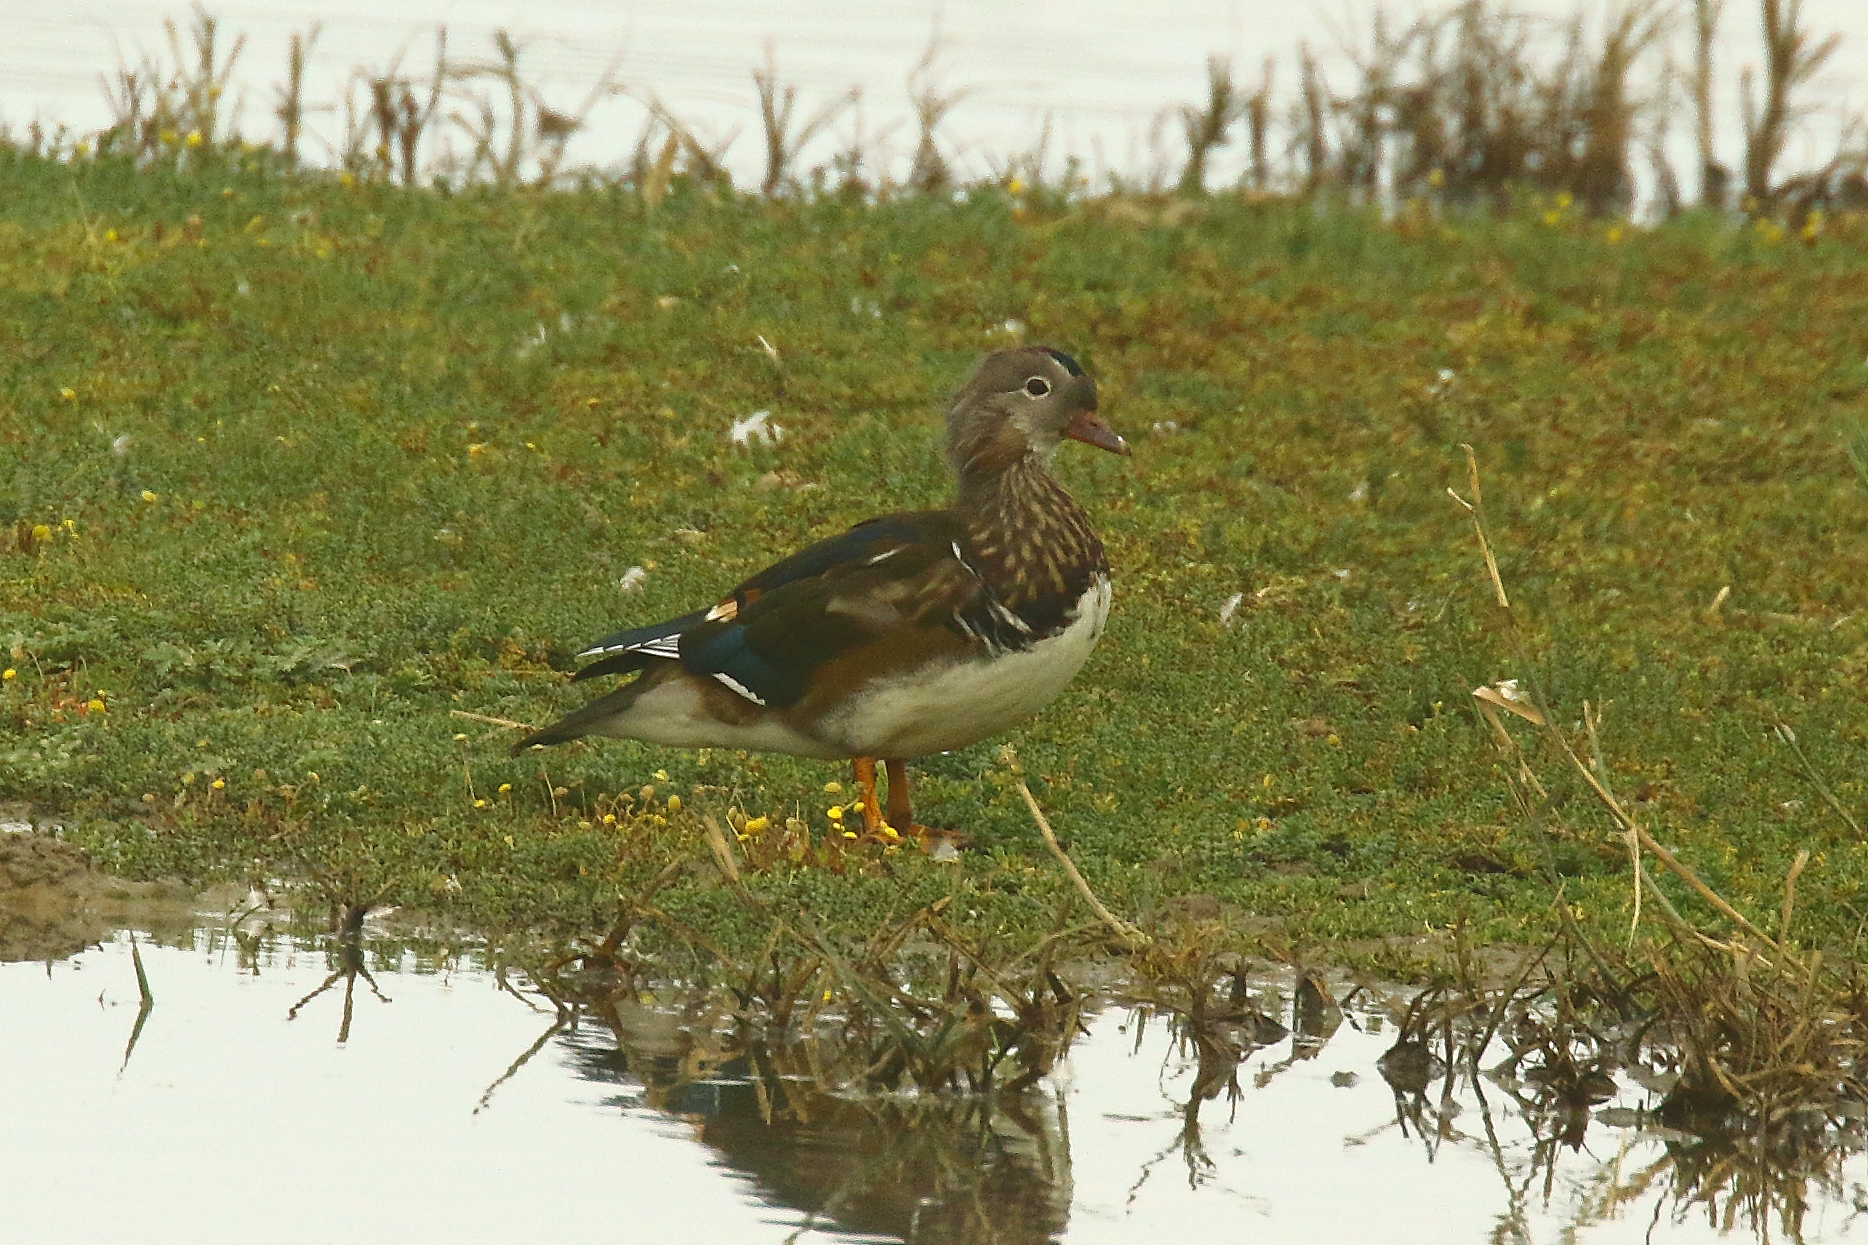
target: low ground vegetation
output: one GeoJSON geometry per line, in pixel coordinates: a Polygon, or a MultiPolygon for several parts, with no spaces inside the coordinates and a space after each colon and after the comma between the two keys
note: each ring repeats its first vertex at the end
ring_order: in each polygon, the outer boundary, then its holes
{"type": "Polygon", "coordinates": [[[582,696],[564,685],[576,646],[621,624],[680,611],[802,541],[884,508],[938,503],[937,400],[982,350],[1022,336],[1079,351],[1139,453],[1124,462],[1072,455],[1061,470],[1106,531],[1119,597],[1108,641],[1068,694],[1017,738],[1028,780],[1094,886],[1119,912],[1162,921],[1187,903],[1289,953],[1388,954],[1435,930],[1533,944],[1551,931],[1556,897],[1596,934],[1626,927],[1633,896],[1624,837],[1578,775],[1555,768],[1529,810],[1471,689],[1535,678],[1561,730],[1594,719],[1603,773],[1642,822],[1741,912],[1777,912],[1797,853],[1800,936],[1854,951],[1868,850],[1862,843],[1868,491],[1862,477],[1864,223],[1844,214],[1800,234],[1705,214],[1644,230],[1531,198],[1506,215],[1332,209],[1249,196],[1047,203],[996,188],[938,199],[761,201],[679,181],[653,208],[630,189],[433,191],[291,174],[257,152],[187,168],[3,158],[0,603],[0,798],[24,801],[110,869],[133,876],[304,878],[345,904],[424,904],[483,926],[606,928],[626,895],[685,854],[699,863],[660,890],[661,908],[729,945],[763,939],[702,848],[704,818],[726,827],[765,899],[854,930],[952,895],[948,918],[990,932],[1048,927],[1067,891],[992,744],[926,763],[926,813],[974,837],[959,865],[847,843],[835,816],[848,775],[815,763],[604,742],[510,760],[501,720],[539,723],[582,696]],[[1503,623],[1452,487],[1467,488],[1462,442],[1477,447],[1514,623],[1503,623]],[[732,426],[760,410],[782,436],[732,438],[732,426]]]}

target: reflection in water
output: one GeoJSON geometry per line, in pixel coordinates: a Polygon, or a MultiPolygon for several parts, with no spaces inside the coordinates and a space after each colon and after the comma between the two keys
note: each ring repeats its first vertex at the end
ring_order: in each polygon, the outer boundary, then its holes
{"type": "Polygon", "coordinates": [[[371,993],[382,1003],[392,1002],[378,987],[366,964],[362,936],[363,924],[368,912],[368,905],[354,904],[347,908],[338,930],[329,942],[329,953],[335,962],[331,972],[319,986],[300,999],[287,1013],[287,1019],[295,1019],[305,1006],[327,992],[341,979],[344,984],[341,1014],[336,1040],[340,1044],[348,1041],[354,1013],[354,996],[357,977],[362,977],[371,993]]]}
{"type": "Polygon", "coordinates": [[[1050,1242],[1064,1232],[1072,1195],[1065,1111],[1056,1094],[854,1093],[841,1087],[851,1073],[849,1045],[828,1029],[811,1039],[775,1045],[714,1030],[719,1014],[697,999],[680,1013],[598,993],[581,999],[578,1023],[558,1035],[557,1043],[581,1077],[627,1088],[606,1100],[621,1109],[649,1108],[689,1122],[697,1139],[750,1181],[761,1201],[802,1211],[801,1233],[819,1228],[920,1242],[1050,1242]]]}
{"type": "MultiPolygon", "coordinates": [[[[1253,1183],[1242,1134],[1329,1129],[1298,1114],[1280,1120],[1267,1090],[1290,1072],[1327,1054],[1344,1031],[1365,1049],[1390,1020],[1401,1025],[1373,1064],[1394,1099],[1390,1121],[1344,1138],[1354,1148],[1391,1131],[1418,1149],[1421,1172],[1481,1155],[1496,1179],[1492,1239],[1529,1242],[1547,1235],[1554,1214],[1563,1236],[1613,1223],[1641,1222],[1807,1240],[1832,1236],[1836,1224],[1809,1232],[1812,1206],[1851,1219],[1868,1205],[1868,1190],[1842,1173],[1866,1141],[1857,1122],[1821,1117],[1772,1135],[1771,1144],[1713,1129],[1706,1136],[1668,1128],[1659,1117],[1668,1083],[1660,1081],[1630,1102],[1610,1071],[1582,1051],[1504,1041],[1488,1028],[1475,1051],[1447,1027],[1423,1038],[1424,1008],[1367,994],[1358,1010],[1344,1011],[1320,976],[1306,972],[1278,988],[1250,990],[1239,980],[1204,1003],[1199,1014],[1132,1008],[1121,1031],[1137,1053],[1167,1038],[1157,1076],[1167,1111],[1123,1119],[1175,1121],[1174,1134],[1130,1170],[1123,1213],[1139,1215],[1162,1163],[1181,1169],[1185,1189],[1208,1197],[1240,1194],[1253,1183]]],[[[648,1109],[681,1119],[769,1204],[803,1212],[803,1228],[911,1241],[1049,1241],[1071,1235],[1075,1188],[1066,1092],[877,1094],[858,1091],[869,1051],[833,1025],[797,1042],[749,1036],[728,1002],[698,994],[676,1009],[598,988],[579,992],[553,1034],[579,1076],[624,1089],[605,1100],[626,1110],[648,1109]]],[[[1336,1089],[1354,1089],[1359,1077],[1343,1070],[1320,1079],[1336,1089]]],[[[1132,1061],[1124,1075],[1148,1075],[1132,1061]]]]}
{"type": "Polygon", "coordinates": [[[1843,1102],[1785,1119],[1697,1118],[1695,1132],[1669,1126],[1685,1122],[1669,1094],[1679,1079],[1636,1065],[1617,1069],[1650,1094],[1640,1107],[1594,1108],[1617,1098],[1621,1089],[1602,1061],[1576,1057],[1595,1053],[1587,1043],[1514,1046],[1503,1061],[1481,1073],[1481,1059],[1505,1053],[1488,1028],[1476,1049],[1462,1046],[1449,1025],[1439,1054],[1417,1034],[1423,992],[1402,1018],[1402,1036],[1377,1060],[1377,1069],[1394,1093],[1394,1128],[1417,1141],[1429,1163],[1448,1145],[1478,1147],[1489,1156],[1507,1201],[1498,1218],[1501,1240],[1530,1241],[1534,1221],[1559,1196],[1567,1155],[1584,1154],[1587,1140],[1614,1137],[1613,1156],[1589,1173],[1568,1225],[1570,1233],[1637,1215],[1645,1203],[1652,1224],[1680,1226],[1696,1218],[1721,1234],[1742,1230],[1768,1242],[1776,1231],[1792,1242],[1805,1241],[1813,1206],[1848,1208],[1840,1228],[1868,1209],[1868,1185],[1847,1178],[1844,1166],[1868,1148],[1860,1105],[1843,1102]],[[1637,1160],[1658,1141],[1660,1153],[1644,1163],[1637,1160]],[[1503,1098],[1498,1108],[1487,1089],[1503,1098]]]}
{"type": "MultiPolygon", "coordinates": [[[[421,954],[344,924],[315,945],[253,930],[138,940],[149,1006],[127,934],[65,963],[0,966],[0,1099],[33,1129],[0,1131],[0,1217],[15,1240],[127,1239],[122,1222],[97,1222],[83,1238],[12,1227],[68,1221],[61,1171],[116,1188],[157,1190],[190,1216],[138,1210],[137,1239],[179,1242],[237,1236],[239,1195],[260,1177],[164,1161],[238,1135],[269,1175],[314,1190],[368,1188],[372,1171],[409,1171],[369,1216],[397,1239],[435,1239],[422,1224],[465,1223],[449,1240],[538,1239],[488,1227],[501,1213],[538,1215],[527,1191],[553,1180],[557,1237],[598,1240],[623,1207],[637,1239],[672,1239],[653,1226],[705,1217],[711,1240],[1067,1241],[1075,1245],[1197,1234],[1221,1239],[1247,1225],[1254,1240],[1346,1240],[1375,1206],[1392,1226],[1432,1226],[1431,1241],[1688,1240],[1844,1240],[1868,1206],[1861,1111],[1846,1101],[1782,1122],[1763,1136],[1662,1112],[1674,1083],[1665,1067],[1599,1065],[1591,1048],[1541,1049],[1494,1038],[1477,1061],[1414,994],[1379,995],[1293,979],[1218,982],[1201,1020],[1145,1007],[1089,1012],[1063,1070],[1023,1093],[861,1088],[885,1045],[849,1006],[780,1028],[744,1022],[731,991],[627,990],[598,974],[576,983],[466,968],[458,951],[421,954]],[[249,1115],[258,1101],[292,1126],[254,1137],[249,1115]],[[344,1008],[376,982],[396,1005],[344,1008]],[[201,1207],[223,1207],[204,1231],[201,1207]]],[[[340,1200],[278,1241],[334,1239],[347,1210],[340,1200]]]]}

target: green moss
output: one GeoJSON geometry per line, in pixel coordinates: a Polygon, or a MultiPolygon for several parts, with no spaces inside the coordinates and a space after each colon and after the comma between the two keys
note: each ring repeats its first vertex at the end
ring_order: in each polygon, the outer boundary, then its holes
{"type": "MultiPolygon", "coordinates": [[[[1265,919],[1294,945],[1340,947],[1464,921],[1476,937],[1528,939],[1547,927],[1557,885],[1602,930],[1626,921],[1627,860],[1575,785],[1548,764],[1554,804],[1541,826],[1515,812],[1469,690],[1517,675],[1453,487],[1466,490],[1461,442],[1478,447],[1504,577],[1526,617],[1543,684],[1567,719],[1602,705],[1610,774],[1656,832],[1746,911],[1775,912],[1788,862],[1811,849],[1798,900],[1810,937],[1853,939],[1868,854],[1769,734],[1781,717],[1859,820],[1868,743],[1868,493],[1859,474],[1868,231],[1845,220],[1811,248],[1694,220],[1618,238],[1580,221],[1372,216],[1212,198],[1170,225],[1144,203],[1021,214],[999,195],[886,203],[717,201],[681,188],[653,214],[621,192],[410,192],[211,165],[191,175],[0,157],[0,634],[18,675],[0,690],[0,795],[55,815],[107,866],[137,876],[307,875],[333,891],[446,908],[476,922],[589,926],[675,854],[701,854],[699,816],[739,809],[822,824],[834,768],[780,757],[677,753],[616,741],[509,760],[505,732],[449,711],[539,723],[584,698],[564,682],[576,645],[616,627],[684,611],[801,542],[878,511],[941,499],[937,401],[1012,319],[1085,359],[1133,459],[1064,451],[1059,470],[1105,530],[1119,582],[1108,639],[1072,689],[1015,739],[1034,787],[1092,882],[1125,912],[1202,891],[1265,919]],[[652,783],[687,807],[624,817],[625,837],[601,823],[609,796],[652,783]],[[726,426],[760,408],[788,431],[779,447],[732,448],[726,426]]],[[[754,879],[768,897],[854,930],[943,893],[981,931],[1049,924],[1065,893],[991,746],[926,762],[919,811],[979,845],[958,868],[899,853],[840,873],[777,867],[754,879]]],[[[745,913],[698,868],[661,894],[665,910],[726,940],[757,939],[745,913]]]]}

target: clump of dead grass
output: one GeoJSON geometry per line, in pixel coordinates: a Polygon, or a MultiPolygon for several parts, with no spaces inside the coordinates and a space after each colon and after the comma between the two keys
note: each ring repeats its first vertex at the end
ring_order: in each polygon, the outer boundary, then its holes
{"type": "Polygon", "coordinates": [[[1803,945],[1796,937],[1796,886],[1812,854],[1801,850],[1783,878],[1781,905],[1775,914],[1746,914],[1707,883],[1680,855],[1664,846],[1614,790],[1602,752],[1598,714],[1585,702],[1574,730],[1565,730],[1535,675],[1520,620],[1499,572],[1473,452],[1468,446],[1468,497],[1453,496],[1470,514],[1496,609],[1522,672],[1519,679],[1475,690],[1474,705],[1495,736],[1507,785],[1521,816],[1540,826],[1559,816],[1535,757],[1549,754],[1581,781],[1628,852],[1631,892],[1627,946],[1618,950],[1591,943],[1556,897],[1563,933],[1502,991],[1481,989],[1473,972],[1460,974],[1461,986],[1424,1001],[1411,1027],[1441,1026],[1450,1053],[1455,1024],[1485,1016],[1463,1048],[1472,1067],[1495,1033],[1512,1031],[1529,1042],[1512,1050],[1513,1064],[1535,1054],[1551,1092],[1573,1105],[1591,1073],[1618,1066],[1666,1067],[1670,1075],[1661,1116],[1677,1126],[1750,1134],[1767,1141],[1821,1118],[1836,1126],[1868,1109],[1868,1001],[1860,966],[1850,957],[1803,945]],[[1533,752],[1506,722],[1528,727],[1545,748],[1533,752]],[[1655,873],[1670,877],[1692,901],[1672,899],[1655,873]]]}

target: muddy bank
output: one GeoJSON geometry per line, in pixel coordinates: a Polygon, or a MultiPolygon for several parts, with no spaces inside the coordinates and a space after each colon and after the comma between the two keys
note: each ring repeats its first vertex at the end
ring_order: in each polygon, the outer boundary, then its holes
{"type": "Polygon", "coordinates": [[[203,896],[179,883],[125,881],[97,871],[83,853],[49,833],[26,828],[0,834],[0,962],[64,959],[108,937],[114,930],[128,926],[159,931],[170,926],[183,930],[193,925],[203,896]]]}

